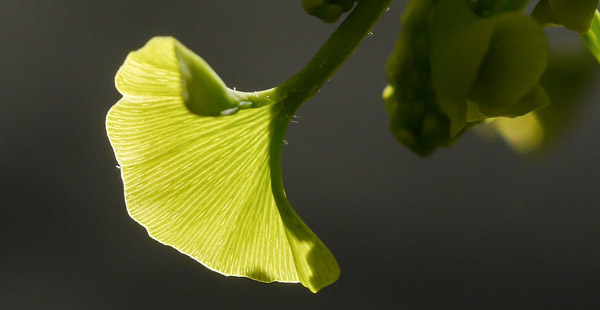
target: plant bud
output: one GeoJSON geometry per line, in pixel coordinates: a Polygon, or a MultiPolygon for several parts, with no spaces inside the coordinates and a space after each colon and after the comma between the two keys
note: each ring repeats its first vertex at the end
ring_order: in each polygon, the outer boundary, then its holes
{"type": "Polygon", "coordinates": [[[566,28],[583,34],[589,30],[596,10],[598,6],[599,0],[541,0],[531,14],[543,23],[552,23],[562,25],[566,28]]]}
{"type": "Polygon", "coordinates": [[[450,146],[454,141],[450,135],[450,121],[439,106],[431,81],[431,73],[429,52],[430,36],[428,20],[436,1],[413,1],[408,6],[402,18],[403,30],[390,57],[386,66],[389,84],[383,93],[386,110],[390,116],[390,131],[399,142],[421,156],[427,156],[431,154],[439,147],[450,146]]]}
{"type": "Polygon", "coordinates": [[[359,0],[302,0],[302,5],[304,9],[309,15],[316,16],[324,22],[329,23],[333,23],[337,21],[342,14],[349,11],[354,7],[354,3],[359,0]]]}
{"type": "Polygon", "coordinates": [[[441,107],[452,122],[452,136],[456,135],[470,122],[477,122],[489,117],[513,117],[522,115],[550,103],[546,93],[538,84],[547,64],[548,58],[548,43],[542,28],[531,18],[523,14],[510,12],[498,14],[488,18],[482,18],[473,12],[466,1],[441,0],[436,8],[435,15],[432,21],[431,54],[432,82],[441,107]]]}

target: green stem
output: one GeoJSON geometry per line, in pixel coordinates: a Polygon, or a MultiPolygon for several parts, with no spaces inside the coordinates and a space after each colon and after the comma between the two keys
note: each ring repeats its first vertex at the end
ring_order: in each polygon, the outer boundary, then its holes
{"type": "Polygon", "coordinates": [[[273,136],[271,140],[271,154],[270,163],[273,194],[281,213],[294,212],[286,198],[284,190],[281,169],[281,153],[286,131],[292,117],[301,104],[317,93],[320,88],[326,83],[335,72],[354,52],[360,43],[369,33],[378,19],[388,8],[392,0],[361,0],[352,12],[324,44],[303,70],[281,85],[272,90],[281,100],[281,106],[277,105],[275,108],[282,109],[274,121],[273,136]]]}
{"type": "Polygon", "coordinates": [[[291,116],[301,104],[314,95],[329,79],[337,70],[354,52],[361,42],[368,34],[378,19],[387,9],[392,0],[361,0],[352,12],[324,44],[303,70],[278,87],[276,88],[282,93],[284,98],[283,102],[285,113],[291,116]]]}

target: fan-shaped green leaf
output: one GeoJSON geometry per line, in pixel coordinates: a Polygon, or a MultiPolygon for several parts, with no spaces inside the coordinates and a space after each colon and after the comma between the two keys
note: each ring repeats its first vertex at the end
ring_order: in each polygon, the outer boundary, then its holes
{"type": "Polygon", "coordinates": [[[106,125],[109,138],[122,171],[127,209],[132,218],[145,227],[153,238],[194,258],[212,270],[227,275],[248,277],[263,282],[300,282],[314,292],[335,281],[339,275],[338,265],[331,253],[295,213],[287,201],[280,184],[273,185],[273,175],[281,172],[272,169],[273,154],[281,151],[281,141],[271,141],[276,130],[285,130],[274,125],[282,119],[281,104],[276,103],[253,109],[242,110],[229,116],[208,116],[191,113],[187,99],[216,111],[228,106],[238,106],[235,92],[225,89],[224,84],[206,63],[172,38],[155,38],[139,51],[131,53],[117,74],[116,81],[117,87],[124,96],[108,113],[106,125]],[[226,104],[204,102],[215,99],[225,99],[226,104]]]}

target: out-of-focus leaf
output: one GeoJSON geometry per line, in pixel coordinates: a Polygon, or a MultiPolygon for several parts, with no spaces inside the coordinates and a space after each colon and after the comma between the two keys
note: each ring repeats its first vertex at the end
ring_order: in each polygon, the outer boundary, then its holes
{"type": "Polygon", "coordinates": [[[559,22],[567,28],[582,33],[587,32],[592,22],[594,14],[598,6],[599,0],[548,0],[552,11],[559,22]]]}
{"type": "Polygon", "coordinates": [[[552,9],[548,0],[540,0],[530,15],[537,20],[541,25],[545,27],[555,25],[559,25],[560,23],[558,19],[557,19],[552,11],[552,9]]]}
{"type": "Polygon", "coordinates": [[[532,112],[523,116],[511,119],[507,118],[502,118],[494,119],[491,125],[497,132],[507,143],[512,149],[519,153],[528,153],[534,151],[542,146],[545,138],[545,134],[543,126],[536,112],[532,112]]]}
{"type": "Polygon", "coordinates": [[[587,47],[592,54],[597,60],[600,64],[600,12],[596,11],[592,24],[588,32],[582,35],[582,37],[587,47]]]}
{"type": "Polygon", "coordinates": [[[532,14],[535,18],[544,24],[555,23],[563,26],[568,29],[581,33],[586,33],[589,29],[598,6],[599,0],[541,0],[537,5],[532,14]]]}
{"type": "Polygon", "coordinates": [[[524,115],[532,111],[548,106],[550,102],[550,100],[544,88],[537,84],[527,94],[518,100],[515,104],[501,105],[496,106],[480,105],[479,106],[481,112],[488,117],[496,117],[500,116],[507,117],[516,117],[524,115]]]}
{"type": "Polygon", "coordinates": [[[515,117],[547,104],[543,91],[539,89],[538,82],[546,67],[548,56],[548,44],[542,28],[531,18],[522,14],[509,12],[500,14],[487,18],[481,18],[471,10],[466,1],[442,0],[438,4],[432,23],[431,54],[431,68],[433,84],[441,106],[452,122],[452,136],[456,135],[466,124],[467,100],[477,103],[480,112],[490,117],[494,116],[515,117]]]}
{"type": "Polygon", "coordinates": [[[598,66],[595,60],[582,48],[572,54],[553,54],[546,72],[542,78],[541,83],[547,91],[552,103],[546,107],[513,119],[499,118],[487,124],[482,130],[487,131],[494,130],[506,141],[511,148],[520,153],[526,153],[537,152],[548,148],[553,145],[574,125],[583,102],[582,98],[585,93],[586,88],[590,86],[598,66]]]}
{"type": "Polygon", "coordinates": [[[492,0],[480,1],[454,0],[428,1],[412,0],[408,5],[402,18],[403,30],[386,65],[389,83],[383,94],[387,111],[390,115],[390,128],[397,140],[422,156],[430,155],[439,146],[451,146],[463,129],[491,117],[512,117],[519,116],[548,104],[547,96],[538,83],[547,63],[548,46],[543,30],[533,19],[518,12],[528,3],[524,0],[492,0]]]}

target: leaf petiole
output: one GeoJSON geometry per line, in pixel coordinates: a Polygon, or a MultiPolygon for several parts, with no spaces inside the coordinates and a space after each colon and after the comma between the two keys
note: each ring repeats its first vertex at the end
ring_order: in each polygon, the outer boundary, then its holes
{"type": "Polygon", "coordinates": [[[337,70],[354,52],[362,41],[369,33],[381,15],[387,11],[392,0],[362,0],[329,38],[305,67],[298,73],[281,85],[275,88],[273,92],[281,96],[282,110],[274,121],[273,137],[271,141],[271,155],[270,159],[272,186],[273,193],[278,206],[287,206],[292,213],[293,211],[285,195],[281,170],[281,154],[287,128],[295,112],[300,105],[316,94],[319,90],[337,70]]]}

